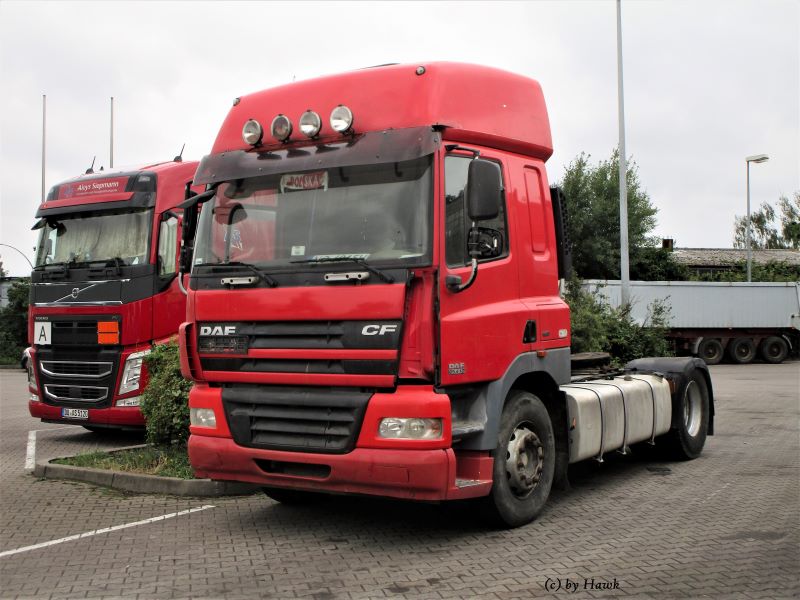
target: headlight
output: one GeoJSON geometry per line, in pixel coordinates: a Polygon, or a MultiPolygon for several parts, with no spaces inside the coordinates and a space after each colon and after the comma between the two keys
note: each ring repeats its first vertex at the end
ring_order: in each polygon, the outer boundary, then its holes
{"type": "Polygon", "coordinates": [[[35,402],[39,402],[40,400],[39,396],[36,394],[31,393],[30,396],[30,401],[35,402]]]}
{"type": "Polygon", "coordinates": [[[244,124],[242,132],[242,137],[245,142],[251,145],[257,145],[261,140],[263,136],[263,129],[260,123],[254,119],[250,119],[244,124]]]}
{"type": "Polygon", "coordinates": [[[140,406],[141,402],[141,396],[134,396],[124,399],[120,399],[116,401],[116,407],[136,407],[140,406]]]}
{"type": "Polygon", "coordinates": [[[28,382],[29,387],[34,390],[38,390],[36,379],[32,362],[33,361],[29,358],[26,366],[28,382]]]}
{"type": "Polygon", "coordinates": [[[331,111],[330,120],[331,127],[336,131],[343,134],[348,132],[352,128],[353,122],[353,113],[349,108],[343,105],[339,105],[331,111]]]}
{"type": "Polygon", "coordinates": [[[293,127],[289,118],[282,114],[278,114],[273,120],[271,126],[271,135],[277,140],[283,142],[287,140],[291,135],[293,127]]]}
{"type": "Polygon", "coordinates": [[[216,417],[213,409],[203,408],[190,408],[190,423],[192,426],[199,427],[216,428],[216,417]]]}
{"type": "Polygon", "coordinates": [[[379,437],[390,439],[440,439],[442,436],[442,418],[390,418],[381,419],[379,426],[379,437]]]}
{"type": "Polygon", "coordinates": [[[303,134],[309,137],[313,137],[317,135],[321,128],[321,119],[318,113],[311,110],[308,110],[301,115],[299,122],[300,129],[303,134]]]}
{"type": "Polygon", "coordinates": [[[120,395],[134,391],[139,389],[143,358],[150,353],[150,349],[133,353],[127,358],[120,383],[118,392],[120,395]]]}

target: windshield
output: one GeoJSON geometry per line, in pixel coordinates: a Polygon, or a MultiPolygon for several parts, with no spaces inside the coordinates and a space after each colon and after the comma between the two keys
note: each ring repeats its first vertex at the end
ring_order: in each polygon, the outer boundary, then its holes
{"type": "Polygon", "coordinates": [[[235,262],[280,267],[294,263],[354,258],[372,262],[393,261],[418,264],[430,260],[432,200],[431,156],[403,162],[343,167],[242,179],[221,184],[215,197],[202,208],[193,264],[202,265],[235,262]]]}
{"type": "Polygon", "coordinates": [[[61,215],[49,217],[41,230],[36,257],[36,267],[54,263],[78,264],[82,263],[106,261],[117,259],[125,266],[147,263],[150,225],[152,218],[152,209],[133,210],[80,213],[72,215],[61,215]]]}

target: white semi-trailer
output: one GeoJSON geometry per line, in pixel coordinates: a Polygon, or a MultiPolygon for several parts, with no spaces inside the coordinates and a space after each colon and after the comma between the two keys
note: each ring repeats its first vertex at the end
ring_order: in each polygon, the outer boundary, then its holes
{"type": "MultiPolygon", "coordinates": [[[[669,337],[674,340],[679,353],[699,356],[709,364],[718,364],[726,354],[733,362],[742,364],[751,362],[757,356],[769,363],[781,363],[791,354],[796,354],[800,345],[800,282],[711,282],[665,281],[653,282],[631,281],[631,315],[638,323],[646,323],[648,308],[656,300],[666,302],[670,308],[669,337]]],[[[620,282],[616,280],[585,280],[583,288],[601,294],[614,307],[620,306],[620,282]]]]}

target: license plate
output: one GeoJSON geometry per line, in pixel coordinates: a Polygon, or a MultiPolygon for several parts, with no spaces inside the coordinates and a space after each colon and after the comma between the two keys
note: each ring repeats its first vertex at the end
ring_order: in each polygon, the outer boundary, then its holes
{"type": "Polygon", "coordinates": [[[62,408],[62,418],[77,419],[88,419],[89,413],[88,409],[62,408]]]}

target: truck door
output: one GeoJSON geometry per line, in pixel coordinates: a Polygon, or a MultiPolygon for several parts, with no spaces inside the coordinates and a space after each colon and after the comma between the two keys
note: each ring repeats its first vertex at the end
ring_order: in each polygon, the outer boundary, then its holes
{"type": "Polygon", "coordinates": [[[439,380],[442,385],[456,385],[498,379],[517,355],[530,349],[531,345],[523,342],[524,332],[530,311],[521,301],[517,266],[514,261],[514,239],[517,211],[514,206],[517,196],[515,187],[509,185],[507,167],[501,156],[482,150],[480,158],[498,162],[503,173],[505,193],[498,216],[494,219],[478,222],[479,226],[498,230],[502,235],[503,250],[497,258],[479,260],[477,276],[472,285],[459,293],[447,288],[446,279],[448,275],[457,275],[466,283],[472,271],[467,249],[468,232],[472,224],[467,214],[465,199],[468,168],[473,157],[470,153],[455,150],[444,157],[443,182],[445,202],[440,214],[440,242],[439,313],[440,327],[439,380]]]}

